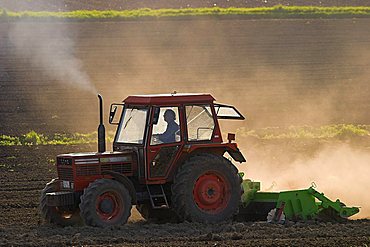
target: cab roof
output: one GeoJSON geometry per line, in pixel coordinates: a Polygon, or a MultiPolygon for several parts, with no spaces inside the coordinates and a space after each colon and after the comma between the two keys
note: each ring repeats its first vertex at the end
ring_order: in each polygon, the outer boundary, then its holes
{"type": "Polygon", "coordinates": [[[126,104],[138,104],[151,105],[162,104],[160,105],[167,104],[176,104],[199,103],[212,103],[215,99],[209,94],[182,93],[175,93],[171,94],[164,94],[142,95],[136,95],[128,96],[123,102],[126,104]]]}

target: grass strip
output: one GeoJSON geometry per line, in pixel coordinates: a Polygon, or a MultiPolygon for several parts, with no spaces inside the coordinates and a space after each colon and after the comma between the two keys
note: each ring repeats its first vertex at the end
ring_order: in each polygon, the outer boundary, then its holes
{"type": "MultiPolygon", "coordinates": [[[[0,135],[0,146],[7,146],[24,145],[28,146],[33,145],[73,145],[88,144],[97,143],[97,131],[85,134],[81,133],[67,134],[61,134],[57,133],[53,135],[49,136],[35,132],[33,130],[21,136],[16,136],[0,135]]],[[[107,132],[107,141],[112,142],[114,137],[114,133],[107,132]]]]}
{"type": "Polygon", "coordinates": [[[239,128],[237,131],[237,136],[244,137],[253,137],[264,140],[281,139],[289,139],[293,140],[300,139],[326,139],[345,140],[349,140],[358,137],[366,137],[370,138],[370,125],[337,124],[335,125],[327,125],[318,127],[306,126],[293,126],[285,128],[277,127],[273,127],[265,128],[254,130],[249,130],[245,128],[239,128]]]}
{"type": "MultiPolygon", "coordinates": [[[[305,126],[292,126],[287,128],[275,127],[266,128],[254,130],[248,130],[245,128],[239,128],[236,133],[239,137],[252,137],[265,140],[280,139],[289,139],[293,140],[302,139],[322,139],[343,140],[347,140],[359,137],[370,137],[370,125],[336,124],[338,125],[327,125],[319,127],[305,126]]],[[[21,136],[16,136],[0,135],[0,146],[31,145],[68,145],[91,144],[97,143],[97,132],[95,132],[84,134],[80,133],[68,134],[56,134],[49,136],[32,131],[21,136]]],[[[113,142],[114,134],[113,132],[107,132],[107,142],[113,142]]]]}
{"type": "Polygon", "coordinates": [[[0,9],[0,20],[18,20],[22,19],[41,20],[45,19],[50,20],[124,20],[148,19],[186,17],[205,16],[216,16],[220,17],[224,16],[233,17],[260,18],[272,19],[307,18],[357,18],[370,17],[370,7],[327,7],[305,6],[286,6],[278,5],[273,7],[245,8],[222,8],[218,7],[206,8],[161,9],[152,9],[146,8],[120,11],[112,10],[99,11],[97,10],[80,10],[64,12],[30,11],[24,11],[16,12],[0,9]]]}

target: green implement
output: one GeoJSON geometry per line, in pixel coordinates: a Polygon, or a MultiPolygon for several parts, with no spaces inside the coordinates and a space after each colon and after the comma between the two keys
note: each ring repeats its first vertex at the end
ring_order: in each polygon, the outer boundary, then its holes
{"type": "Polygon", "coordinates": [[[260,182],[255,182],[248,179],[243,181],[242,186],[243,192],[241,199],[240,215],[237,218],[241,220],[264,220],[280,222],[284,222],[286,220],[297,221],[301,220],[305,221],[314,219],[329,220],[336,220],[345,219],[359,212],[359,207],[348,207],[338,199],[336,201],[332,201],[323,194],[315,190],[315,186],[314,184],[307,189],[277,192],[260,192],[260,182]]]}

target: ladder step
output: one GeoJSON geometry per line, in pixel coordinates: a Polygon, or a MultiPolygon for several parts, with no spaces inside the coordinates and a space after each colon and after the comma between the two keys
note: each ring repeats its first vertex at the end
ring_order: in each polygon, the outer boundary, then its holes
{"type": "Polygon", "coordinates": [[[164,191],[162,185],[160,185],[159,184],[159,188],[157,187],[158,190],[160,187],[160,191],[156,191],[159,193],[154,193],[153,195],[153,191],[150,189],[156,187],[150,187],[153,186],[158,186],[158,185],[146,185],[147,187],[148,192],[151,204],[154,209],[162,208],[166,207],[167,208],[169,207],[167,199],[164,191]],[[162,199],[163,200],[158,200],[158,199],[162,199]]]}

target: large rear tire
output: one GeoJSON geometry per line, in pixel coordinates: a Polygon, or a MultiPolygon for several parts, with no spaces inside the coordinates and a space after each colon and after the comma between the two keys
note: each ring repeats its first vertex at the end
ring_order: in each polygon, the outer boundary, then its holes
{"type": "Polygon", "coordinates": [[[136,208],[141,215],[144,219],[150,222],[159,224],[168,223],[175,223],[179,222],[179,220],[176,214],[172,209],[164,208],[157,209],[153,209],[151,205],[147,204],[140,204],[136,205],[136,208]]]}
{"type": "Polygon", "coordinates": [[[83,223],[80,216],[78,207],[73,210],[61,207],[52,206],[48,206],[46,202],[46,194],[52,192],[56,192],[58,189],[58,180],[54,179],[47,183],[45,188],[41,191],[40,204],[41,214],[43,218],[46,222],[62,226],[71,226],[83,223]]]}
{"type": "Polygon", "coordinates": [[[86,225],[101,227],[106,227],[111,226],[122,225],[126,223],[131,214],[131,209],[132,207],[130,194],[124,185],[117,181],[110,179],[100,179],[91,183],[88,187],[84,189],[84,193],[81,197],[80,210],[80,214],[86,225]]]}
{"type": "Polygon", "coordinates": [[[223,157],[210,154],[201,154],[192,157],[181,166],[175,177],[172,187],[172,206],[181,220],[185,220],[204,223],[214,223],[231,220],[238,212],[239,208],[241,192],[241,179],[235,166],[228,160],[223,157]]]}

